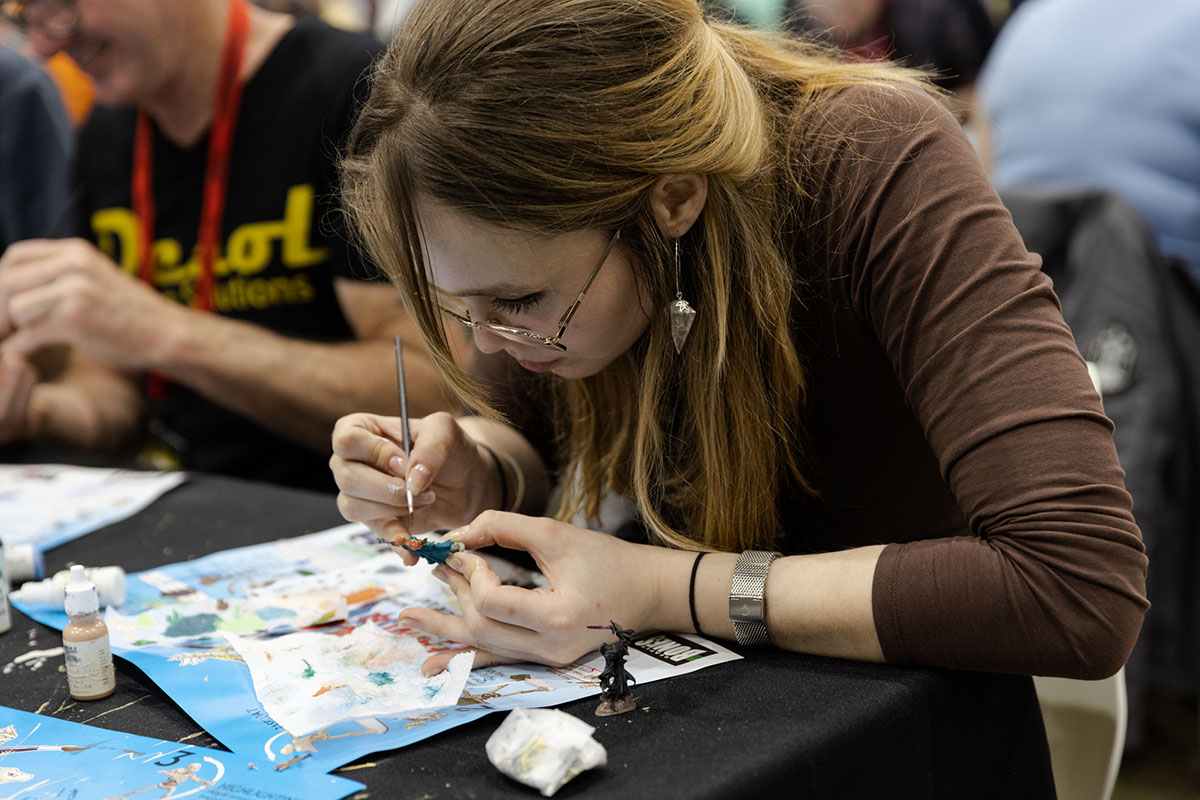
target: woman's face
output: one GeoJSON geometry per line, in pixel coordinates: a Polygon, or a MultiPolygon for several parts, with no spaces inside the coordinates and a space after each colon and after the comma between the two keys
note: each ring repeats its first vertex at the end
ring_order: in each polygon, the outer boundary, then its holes
{"type": "MultiPolygon", "coordinates": [[[[560,318],[574,303],[612,238],[611,231],[583,230],[552,237],[502,228],[437,203],[422,200],[417,207],[430,282],[442,292],[459,297],[469,311],[471,320],[488,320],[550,336],[557,333],[560,318]]],[[[564,378],[581,378],[597,374],[632,346],[649,325],[650,312],[642,307],[634,273],[619,243],[609,253],[560,340],[566,351],[557,351],[533,341],[512,341],[482,327],[474,331],[475,346],[485,353],[503,351],[531,372],[552,372],[564,378]]]]}

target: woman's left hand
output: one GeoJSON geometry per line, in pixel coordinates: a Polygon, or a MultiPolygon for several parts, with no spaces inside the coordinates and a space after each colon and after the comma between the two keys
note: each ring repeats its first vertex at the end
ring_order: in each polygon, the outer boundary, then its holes
{"type": "MultiPolygon", "coordinates": [[[[607,625],[611,621],[639,631],[652,629],[655,612],[660,606],[660,556],[673,552],[662,548],[629,543],[604,533],[586,530],[558,521],[489,510],[451,536],[470,549],[493,545],[528,551],[550,583],[550,588],[527,589],[503,585],[481,556],[466,551],[455,554],[434,573],[454,590],[462,615],[450,615],[423,608],[407,608],[402,615],[410,627],[476,648],[475,668],[501,663],[530,661],[557,666],[566,665],[611,639],[611,631],[588,629],[589,625],[607,625]]],[[[456,651],[431,656],[422,667],[427,676],[442,671],[456,651]]]]}

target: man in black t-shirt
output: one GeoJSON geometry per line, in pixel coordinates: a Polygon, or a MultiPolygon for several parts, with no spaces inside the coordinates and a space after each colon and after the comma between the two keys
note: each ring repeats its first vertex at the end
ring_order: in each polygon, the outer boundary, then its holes
{"type": "Polygon", "coordinates": [[[0,427],[10,438],[48,438],[90,448],[124,444],[147,427],[182,466],[333,490],[327,466],[330,432],[337,417],[355,411],[397,412],[391,338],[399,334],[412,345],[406,356],[413,417],[447,407],[440,380],[389,285],[378,282],[345,239],[336,205],[336,150],[351,125],[359,77],[380,49],[374,40],[228,0],[168,4],[157,0],[111,0],[90,4],[25,3],[24,14],[30,42],[43,56],[64,48],[94,80],[99,104],[80,136],[77,172],[82,229],[78,240],[19,242],[0,259],[0,333],[6,360],[57,342],[71,346],[72,356],[64,376],[20,393],[0,385],[0,427]],[[225,204],[207,263],[202,254],[201,218],[214,195],[225,204]],[[240,98],[219,86],[222,71],[240,75],[240,98]],[[223,190],[214,192],[211,162],[221,163],[228,154],[223,190]],[[227,149],[220,150],[220,130],[233,118],[227,149]],[[138,200],[138,185],[149,187],[150,203],[138,200]],[[233,34],[240,13],[244,45],[233,34]],[[146,249],[153,253],[152,270],[144,268],[146,249]],[[135,147],[140,125],[147,142],[135,147]]]}

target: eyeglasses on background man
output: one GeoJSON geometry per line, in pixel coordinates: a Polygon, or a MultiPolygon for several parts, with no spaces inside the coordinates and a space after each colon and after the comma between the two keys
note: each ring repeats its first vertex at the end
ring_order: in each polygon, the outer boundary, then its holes
{"type": "Polygon", "coordinates": [[[79,15],[74,0],[0,0],[0,14],[23,31],[34,29],[47,36],[54,38],[67,38],[74,32],[79,20],[79,15]]]}

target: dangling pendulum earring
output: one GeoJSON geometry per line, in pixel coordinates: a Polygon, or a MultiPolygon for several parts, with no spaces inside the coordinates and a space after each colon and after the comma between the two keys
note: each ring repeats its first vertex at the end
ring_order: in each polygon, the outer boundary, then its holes
{"type": "Polygon", "coordinates": [[[676,292],[676,299],[669,304],[669,311],[671,323],[671,334],[677,354],[681,354],[682,349],[688,337],[697,313],[683,297],[680,288],[680,264],[679,241],[677,237],[674,241],[674,257],[676,292]]]}

